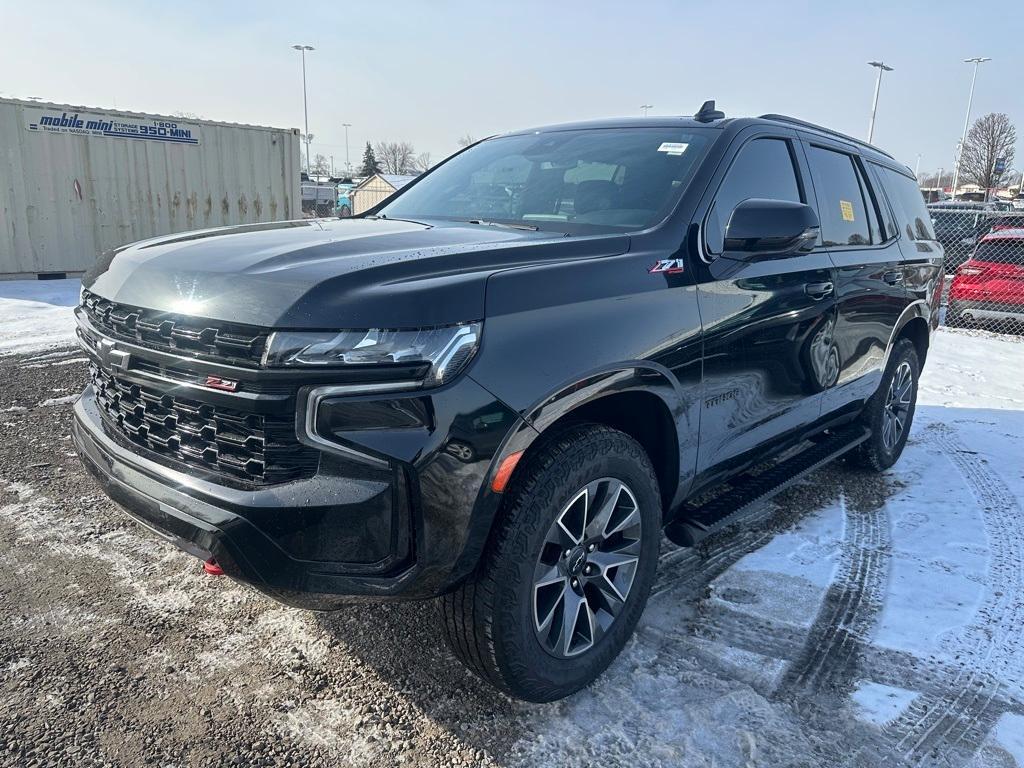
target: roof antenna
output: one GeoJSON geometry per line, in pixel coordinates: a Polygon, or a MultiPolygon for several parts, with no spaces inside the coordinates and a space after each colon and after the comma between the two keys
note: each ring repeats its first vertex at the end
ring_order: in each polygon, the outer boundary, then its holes
{"type": "Polygon", "coordinates": [[[712,121],[725,118],[725,113],[715,109],[715,100],[706,100],[698,111],[694,116],[694,119],[699,122],[712,122],[712,121]]]}

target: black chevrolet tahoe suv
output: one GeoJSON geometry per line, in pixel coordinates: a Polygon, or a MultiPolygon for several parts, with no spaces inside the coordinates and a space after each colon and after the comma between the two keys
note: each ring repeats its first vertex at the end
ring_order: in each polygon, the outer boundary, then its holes
{"type": "Polygon", "coordinates": [[[77,333],[91,360],[91,383],[75,407],[74,438],[79,454],[112,498],[151,530],[224,573],[293,606],[326,611],[356,599],[437,598],[441,624],[454,652],[481,676],[512,696],[539,702],[566,696],[596,678],[618,654],[637,623],[655,578],[662,532],[685,546],[730,525],[775,490],[837,456],[878,472],[894,464],[907,440],[931,330],[937,327],[942,255],[913,175],[881,150],[784,115],[728,120],[709,103],[692,118],[621,119],[555,126],[500,135],[460,151],[361,217],[230,227],[150,239],[104,255],[84,278],[77,333]]]}

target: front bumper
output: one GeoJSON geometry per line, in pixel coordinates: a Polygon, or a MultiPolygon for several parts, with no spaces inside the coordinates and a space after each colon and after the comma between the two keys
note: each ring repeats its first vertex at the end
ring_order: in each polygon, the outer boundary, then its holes
{"type": "MultiPolygon", "coordinates": [[[[314,477],[256,489],[237,489],[159,464],[132,450],[131,444],[106,430],[91,386],[75,406],[74,441],[82,460],[110,496],[138,521],[175,545],[203,559],[214,558],[227,575],[256,587],[288,605],[326,611],[357,597],[402,599],[431,597],[443,592],[471,571],[486,540],[500,497],[488,491],[486,479],[503,446],[524,428],[521,419],[466,376],[451,386],[433,393],[407,393],[430,412],[432,428],[395,436],[396,455],[390,457],[387,430],[367,430],[367,448],[386,458],[373,467],[347,460],[344,455],[325,451],[314,477]]],[[[357,431],[345,437],[358,445],[361,438],[357,431]]]]}

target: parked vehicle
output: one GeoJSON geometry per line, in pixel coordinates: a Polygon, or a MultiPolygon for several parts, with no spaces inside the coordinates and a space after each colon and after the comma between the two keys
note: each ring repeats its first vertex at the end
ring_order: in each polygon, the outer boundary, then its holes
{"type": "Polygon", "coordinates": [[[997,230],[983,237],[969,260],[959,267],[950,288],[946,322],[952,326],[965,326],[996,321],[1007,321],[1024,324],[1024,228],[997,230]]]}
{"type": "Polygon", "coordinates": [[[929,204],[934,203],[940,203],[950,199],[949,195],[943,189],[937,188],[922,188],[921,190],[924,201],[929,204]]]}
{"type": "Polygon", "coordinates": [[[310,181],[301,181],[302,211],[320,217],[334,216],[337,205],[338,188],[335,184],[310,181]]]}
{"type": "Polygon", "coordinates": [[[346,218],[352,215],[352,203],[350,193],[355,184],[349,182],[337,183],[337,195],[336,214],[338,218],[346,218]]]}
{"type": "Polygon", "coordinates": [[[77,328],[91,363],[92,382],[75,407],[74,441],[85,464],[125,510],[207,564],[290,605],[327,610],[356,599],[435,598],[451,648],[469,667],[509,695],[540,702],[563,697],[592,681],[618,655],[642,612],[654,579],[662,531],[684,546],[735,523],[765,497],[840,455],[879,472],[898,460],[912,424],[919,376],[938,317],[942,254],[912,173],[869,144],[778,114],[730,121],[709,102],[692,118],[646,118],[596,121],[511,133],[480,142],[435,167],[365,214],[348,219],[219,230],[154,240],[109,254],[85,277],[77,328]]]}
{"type": "Polygon", "coordinates": [[[946,203],[927,206],[931,217],[936,238],[943,247],[945,258],[945,270],[947,274],[954,274],[957,268],[968,259],[980,240],[990,232],[1009,227],[1020,226],[1022,221],[1021,215],[1014,211],[1008,211],[1005,215],[1001,215],[1002,209],[992,204],[970,203],[946,203]]]}

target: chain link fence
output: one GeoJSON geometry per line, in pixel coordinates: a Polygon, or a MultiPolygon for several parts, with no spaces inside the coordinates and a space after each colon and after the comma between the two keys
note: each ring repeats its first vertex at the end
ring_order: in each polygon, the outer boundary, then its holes
{"type": "Polygon", "coordinates": [[[982,329],[1005,334],[1024,334],[1024,209],[1017,209],[1007,202],[990,203],[937,203],[927,206],[934,224],[935,236],[944,247],[946,280],[943,295],[945,325],[949,327],[982,329]]]}

